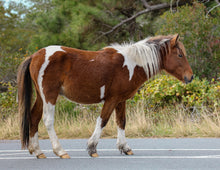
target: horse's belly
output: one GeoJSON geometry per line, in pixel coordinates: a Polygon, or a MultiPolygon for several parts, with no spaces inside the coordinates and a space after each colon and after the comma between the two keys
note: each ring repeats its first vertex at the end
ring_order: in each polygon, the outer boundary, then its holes
{"type": "Polygon", "coordinates": [[[86,104],[90,104],[99,103],[103,100],[101,100],[99,98],[87,95],[81,96],[74,95],[76,96],[74,96],[66,95],[64,96],[68,98],[68,99],[77,103],[86,104]]]}
{"type": "Polygon", "coordinates": [[[89,89],[87,88],[86,90],[82,89],[71,89],[65,90],[63,87],[62,90],[60,94],[64,96],[70,100],[78,103],[87,104],[99,103],[100,102],[104,100],[100,98],[100,92],[96,90],[89,89]]]}

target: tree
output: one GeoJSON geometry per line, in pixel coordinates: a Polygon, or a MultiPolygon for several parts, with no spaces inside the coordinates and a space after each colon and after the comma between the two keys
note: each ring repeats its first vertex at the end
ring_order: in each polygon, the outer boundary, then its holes
{"type": "Polygon", "coordinates": [[[27,51],[22,49],[28,46],[27,45],[29,42],[29,36],[32,32],[32,30],[30,30],[26,29],[24,24],[23,23],[22,16],[25,12],[25,8],[23,5],[19,4],[11,3],[7,9],[4,8],[4,4],[1,0],[0,2],[0,55],[0,84],[2,82],[15,81],[16,77],[17,67],[23,57],[23,55],[18,55],[17,53],[23,54],[27,51]]]}
{"type": "MultiPolygon", "coordinates": [[[[66,0],[60,1],[56,0],[46,1],[46,7],[41,7],[37,5],[45,1],[40,0],[32,0],[39,10],[32,11],[32,21],[35,25],[36,33],[32,38],[30,49],[35,49],[37,45],[39,48],[53,44],[60,44],[77,48],[95,50],[99,49],[105,45],[114,42],[121,42],[129,40],[127,39],[135,40],[139,40],[155,33],[151,26],[156,16],[160,15],[165,10],[170,9],[170,2],[162,0],[152,1],[148,3],[143,0],[139,1],[131,0],[123,0],[119,1],[115,0],[107,1],[101,0],[95,1],[91,0],[77,1],[66,0]],[[140,16],[147,12],[149,15],[140,16]]],[[[183,0],[177,4],[174,2],[173,6],[186,4],[187,0],[183,0]]],[[[27,14],[27,19],[30,17],[27,14]]]]}
{"type": "Polygon", "coordinates": [[[36,29],[36,34],[32,38],[29,48],[33,51],[36,47],[41,48],[53,44],[61,44],[65,46],[69,46],[77,48],[83,48],[85,49],[92,48],[90,44],[89,44],[87,40],[91,31],[90,29],[92,24],[93,17],[100,15],[98,8],[90,5],[88,1],[84,2],[70,1],[72,0],[60,1],[55,0],[51,2],[51,7],[48,7],[44,13],[37,11],[33,14],[27,16],[27,20],[31,17],[36,29]]]}
{"type": "Polygon", "coordinates": [[[149,4],[146,0],[142,0],[140,1],[144,4],[143,5],[146,9],[140,11],[135,13],[136,14],[131,15],[127,18],[123,20],[119,23],[111,28],[110,30],[106,32],[102,32],[102,34],[97,38],[95,39],[97,40],[104,36],[105,36],[112,33],[113,32],[125,24],[133,20],[135,21],[137,17],[138,17],[147,13],[151,13],[155,11],[158,11],[162,9],[162,10],[167,8],[171,8],[175,6],[176,8],[176,6],[180,6],[184,5],[188,2],[191,2],[189,1],[182,1],[184,2],[177,1],[177,3],[172,3],[172,0],[171,1],[171,3],[166,2],[159,4],[153,5],[149,5],[149,4]]]}
{"type": "Polygon", "coordinates": [[[27,43],[27,36],[31,34],[30,32],[32,32],[30,30],[26,30],[22,23],[22,19],[21,18],[25,11],[25,7],[23,5],[19,4],[19,5],[15,3],[11,3],[7,9],[5,9],[3,5],[4,5],[2,1],[0,1],[0,21],[1,19],[0,26],[0,32],[1,30],[0,37],[0,49],[5,51],[12,52],[18,51],[20,48],[24,47],[27,43]]]}

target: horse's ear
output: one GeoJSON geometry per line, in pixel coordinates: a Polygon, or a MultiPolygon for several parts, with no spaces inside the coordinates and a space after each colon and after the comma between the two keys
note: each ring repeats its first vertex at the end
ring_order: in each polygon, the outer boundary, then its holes
{"type": "Polygon", "coordinates": [[[176,45],[179,40],[179,34],[175,34],[171,40],[170,39],[171,47],[177,46],[176,45]]]}

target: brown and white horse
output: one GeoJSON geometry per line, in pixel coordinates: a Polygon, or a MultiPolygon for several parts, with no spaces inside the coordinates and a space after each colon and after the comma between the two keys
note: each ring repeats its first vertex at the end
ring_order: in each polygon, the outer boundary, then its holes
{"type": "Polygon", "coordinates": [[[34,152],[37,158],[46,158],[39,146],[38,137],[38,125],[43,113],[43,120],[47,129],[52,145],[54,153],[61,158],[69,158],[68,154],[61,146],[56,135],[54,128],[54,121],[55,105],[59,94],[71,100],[78,103],[88,104],[97,103],[104,101],[104,105],[102,109],[101,114],[98,118],[94,132],[88,141],[88,152],[90,156],[94,157],[98,156],[96,148],[103,129],[107,123],[114,109],[116,112],[116,120],[118,127],[118,131],[117,146],[120,151],[128,155],[134,154],[126,142],[125,133],[125,126],[126,122],[125,111],[126,100],[132,97],[144,82],[162,70],[166,71],[180,80],[186,83],[192,82],[193,74],[190,66],[186,58],[186,53],[183,45],[179,40],[179,35],[172,35],[170,36],[160,36],[148,38],[138,42],[120,45],[114,44],[99,51],[87,51],[61,46],[49,46],[38,51],[26,59],[21,65],[18,72],[18,91],[19,109],[21,121],[21,142],[23,148],[28,148],[31,154],[34,152]],[[33,81],[36,93],[36,101],[31,109],[32,87],[33,81]]]}

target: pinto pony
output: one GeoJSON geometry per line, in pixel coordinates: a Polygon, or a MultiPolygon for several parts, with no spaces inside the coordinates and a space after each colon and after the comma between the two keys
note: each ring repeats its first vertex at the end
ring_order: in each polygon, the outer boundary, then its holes
{"type": "Polygon", "coordinates": [[[114,109],[116,112],[116,119],[118,130],[117,146],[120,151],[128,155],[134,154],[126,141],[125,134],[126,115],[125,117],[126,100],[132,97],[143,83],[156,74],[163,70],[169,73],[185,83],[191,82],[193,78],[193,74],[190,66],[186,58],[186,54],[184,46],[179,40],[179,35],[171,35],[169,36],[163,36],[151,37],[135,43],[130,43],[121,45],[117,44],[113,44],[99,51],[87,51],[61,46],[49,46],[38,51],[26,59],[20,66],[17,79],[18,85],[18,91],[19,109],[21,121],[21,138],[22,148],[28,148],[30,153],[34,153],[37,158],[46,158],[39,146],[38,135],[38,126],[43,114],[43,120],[48,132],[52,145],[54,153],[61,158],[70,158],[66,151],[62,148],[59,142],[54,129],[54,121],[55,105],[59,94],[62,95],[74,102],[86,104],[98,103],[103,101],[104,103],[101,114],[98,118],[94,132],[88,141],[88,152],[91,157],[98,157],[96,148],[103,129],[107,123],[114,109]],[[36,92],[36,99],[32,109],[31,107],[32,91],[32,81],[36,92]]]}

